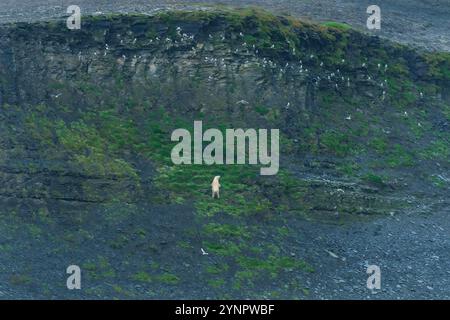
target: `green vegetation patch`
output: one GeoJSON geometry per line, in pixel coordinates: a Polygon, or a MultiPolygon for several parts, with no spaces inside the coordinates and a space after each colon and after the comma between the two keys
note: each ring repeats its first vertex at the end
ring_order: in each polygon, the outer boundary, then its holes
{"type": "Polygon", "coordinates": [[[345,23],[338,22],[334,21],[328,21],[323,23],[322,24],[322,25],[330,28],[334,28],[339,30],[346,31],[352,28],[351,27],[351,26],[345,23]]]}

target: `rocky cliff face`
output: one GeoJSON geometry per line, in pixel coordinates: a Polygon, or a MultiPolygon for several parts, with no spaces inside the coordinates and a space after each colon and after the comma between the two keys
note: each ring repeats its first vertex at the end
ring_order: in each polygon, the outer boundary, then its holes
{"type": "MultiPolygon", "coordinates": [[[[450,41],[447,30],[450,29],[450,22],[448,21],[449,9],[447,0],[398,0],[394,2],[387,0],[380,0],[376,3],[382,9],[382,29],[375,31],[377,35],[403,43],[421,47],[431,51],[450,51],[450,41]]],[[[279,0],[275,2],[271,0],[221,0],[221,5],[240,7],[258,6],[277,14],[288,14],[294,17],[318,21],[335,21],[344,22],[359,30],[366,31],[367,6],[374,4],[368,0],[336,0],[332,2],[328,0],[322,0],[295,2],[288,0],[279,0]]],[[[151,14],[166,9],[187,9],[200,6],[207,8],[218,4],[216,0],[202,0],[201,2],[189,0],[168,1],[164,0],[151,1],[141,0],[133,0],[129,1],[117,0],[94,2],[87,0],[78,0],[77,4],[82,10],[83,16],[102,12],[106,14],[113,13],[140,13],[151,14]]],[[[19,2],[12,0],[4,0],[0,9],[1,23],[7,23],[21,21],[51,20],[66,14],[66,9],[72,3],[67,0],[23,0],[19,2]]]]}
{"type": "MultiPolygon", "coordinates": [[[[302,159],[307,167],[324,165],[336,173],[350,171],[352,175],[374,180],[378,187],[399,185],[397,172],[409,167],[409,171],[422,170],[428,160],[442,160],[445,167],[448,153],[448,68],[447,56],[422,55],[406,48],[360,34],[335,24],[331,27],[307,24],[250,10],[238,12],[187,12],[165,13],[154,16],[118,16],[89,18],[78,32],[64,28],[64,22],[29,24],[20,23],[2,27],[0,48],[2,121],[3,197],[40,200],[53,199],[87,202],[111,199],[121,192],[126,199],[135,199],[152,174],[143,178],[143,172],[152,167],[152,156],[168,157],[167,153],[157,155],[165,146],[176,123],[192,128],[192,119],[203,120],[207,126],[267,128],[282,128],[282,157],[302,159]],[[152,130],[161,130],[159,146],[152,148],[152,130]],[[389,171],[385,179],[378,169],[389,171]]],[[[431,174],[424,168],[424,175],[431,174]]]]}
{"type": "MultiPolygon", "coordinates": [[[[165,220],[158,242],[177,244],[173,231],[187,232],[186,239],[194,239],[196,219],[200,219],[202,232],[208,240],[201,242],[206,249],[228,259],[233,256],[239,268],[248,268],[250,261],[239,259],[239,252],[247,250],[234,243],[255,234],[267,240],[260,221],[277,221],[278,214],[329,219],[442,207],[449,185],[450,60],[448,54],[419,53],[409,48],[358,33],[340,24],[316,25],[252,10],[231,11],[225,10],[166,12],[152,16],[134,15],[98,16],[83,20],[82,30],[68,31],[63,21],[8,25],[0,27],[0,197],[2,212],[43,219],[69,219],[71,224],[80,223],[92,214],[119,224],[137,214],[158,211],[180,221],[186,220],[187,231],[165,220]],[[175,128],[192,129],[193,120],[203,120],[204,127],[227,128],[279,128],[281,132],[281,170],[276,177],[262,177],[254,166],[174,166],[170,160],[170,135],[175,128]],[[223,197],[214,203],[209,200],[209,185],[214,175],[222,175],[223,197]],[[251,229],[220,226],[229,219],[258,219],[251,229]]],[[[296,261],[274,259],[268,269],[275,270],[299,266],[296,261]]],[[[119,249],[130,250],[123,242],[119,249]]]]}

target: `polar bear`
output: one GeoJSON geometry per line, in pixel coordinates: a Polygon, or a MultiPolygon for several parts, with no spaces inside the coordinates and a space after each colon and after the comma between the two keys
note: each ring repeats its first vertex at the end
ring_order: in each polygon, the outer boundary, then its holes
{"type": "Polygon", "coordinates": [[[220,176],[215,176],[213,180],[211,185],[212,187],[212,198],[214,198],[217,194],[217,198],[219,198],[219,192],[220,186],[221,186],[219,182],[220,176]]]}

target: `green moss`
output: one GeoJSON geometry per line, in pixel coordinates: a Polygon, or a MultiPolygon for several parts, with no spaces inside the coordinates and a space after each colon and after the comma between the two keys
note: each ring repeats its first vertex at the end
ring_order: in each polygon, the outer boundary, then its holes
{"type": "Polygon", "coordinates": [[[271,274],[277,273],[282,270],[295,269],[304,271],[313,272],[313,269],[308,264],[301,260],[297,260],[293,258],[281,256],[281,257],[274,256],[270,256],[266,259],[248,258],[250,257],[241,256],[237,258],[238,264],[245,269],[257,270],[262,271],[267,271],[271,274]]]}
{"type": "Polygon", "coordinates": [[[208,279],[207,281],[208,285],[214,288],[220,288],[224,286],[225,284],[225,280],[221,278],[217,279],[208,279]]]}
{"type": "Polygon", "coordinates": [[[352,162],[346,162],[337,166],[337,170],[343,174],[349,176],[356,176],[361,167],[359,164],[352,162]]]}
{"type": "Polygon", "coordinates": [[[388,142],[386,138],[382,137],[378,137],[373,139],[372,139],[369,144],[369,147],[376,151],[377,153],[382,154],[386,153],[386,152],[388,148],[388,142]]]}
{"type": "Polygon", "coordinates": [[[449,121],[450,121],[450,105],[444,105],[443,108],[442,112],[443,112],[444,117],[449,121]]]}
{"type": "Polygon", "coordinates": [[[52,121],[46,117],[42,116],[36,112],[32,112],[26,117],[25,122],[26,128],[29,133],[33,139],[37,141],[43,147],[48,147],[54,144],[54,136],[53,131],[54,125],[52,121]]]}
{"type": "Polygon", "coordinates": [[[322,25],[327,27],[330,28],[334,28],[336,29],[345,31],[351,29],[351,26],[345,23],[342,23],[333,21],[330,21],[322,23],[322,25]]]}
{"type": "Polygon", "coordinates": [[[426,148],[420,152],[420,156],[424,159],[433,160],[443,160],[448,162],[450,158],[450,135],[445,138],[445,137],[440,138],[442,139],[435,140],[430,143],[427,148],[426,148]]]}
{"type": "Polygon", "coordinates": [[[282,236],[287,236],[289,233],[289,229],[287,227],[283,226],[284,227],[281,227],[277,229],[279,234],[282,236]]]}
{"type": "Polygon", "coordinates": [[[241,226],[236,226],[228,224],[209,223],[211,224],[207,224],[204,228],[204,232],[209,235],[218,236],[228,238],[247,238],[250,236],[248,231],[247,231],[245,227],[241,226]]]}
{"type": "Polygon", "coordinates": [[[97,113],[87,112],[83,114],[81,119],[74,121],[65,121],[48,114],[47,108],[41,106],[25,118],[25,123],[32,139],[45,151],[45,157],[50,159],[54,158],[59,160],[64,159],[67,165],[87,175],[107,177],[114,179],[116,188],[111,188],[108,194],[102,192],[88,180],[83,181],[82,190],[88,198],[93,200],[116,199],[131,200],[131,194],[138,195],[140,188],[140,178],[133,164],[124,159],[124,155],[138,146],[137,139],[139,135],[135,125],[126,118],[121,118],[110,111],[106,111],[97,113]]]}
{"type": "Polygon", "coordinates": [[[373,173],[369,173],[362,177],[363,181],[364,181],[370,184],[379,188],[383,188],[387,186],[386,185],[383,177],[379,175],[373,173]]]}
{"type": "Polygon", "coordinates": [[[395,75],[395,77],[402,76],[407,76],[409,75],[409,71],[407,67],[405,62],[402,60],[400,61],[390,65],[389,69],[389,73],[393,75],[395,75]]]}
{"type": "Polygon", "coordinates": [[[268,275],[272,278],[277,278],[280,272],[285,271],[299,271],[314,272],[313,268],[302,260],[298,260],[290,257],[280,257],[271,255],[266,259],[260,259],[242,256],[239,256],[236,260],[241,269],[241,271],[236,272],[235,276],[237,288],[241,288],[242,284],[248,285],[252,285],[253,281],[258,278],[262,278],[268,275]]]}
{"type": "Polygon", "coordinates": [[[258,105],[255,107],[255,111],[261,115],[264,116],[268,114],[270,110],[271,109],[263,105],[258,105]]]}
{"type": "Polygon", "coordinates": [[[178,243],[177,241],[177,246],[183,249],[192,249],[193,247],[189,242],[183,241],[179,241],[178,243]]]}
{"type": "Polygon", "coordinates": [[[444,52],[439,52],[430,54],[432,53],[425,54],[425,58],[427,63],[429,67],[428,71],[428,75],[432,78],[439,81],[450,81],[450,53],[444,52]]]}
{"type": "Polygon", "coordinates": [[[87,271],[88,275],[93,279],[114,278],[116,275],[115,271],[110,264],[107,258],[103,256],[98,256],[96,261],[89,261],[85,263],[82,265],[82,269],[87,271]]]}
{"type": "Polygon", "coordinates": [[[413,155],[409,152],[402,146],[399,144],[395,144],[393,149],[389,154],[387,158],[387,163],[390,167],[394,168],[399,167],[404,167],[413,166],[415,162],[413,155]]]}
{"type": "Polygon", "coordinates": [[[447,187],[448,184],[449,183],[440,176],[436,175],[432,175],[429,177],[429,181],[435,186],[443,189],[447,187]]]}
{"type": "Polygon", "coordinates": [[[132,280],[142,282],[150,282],[152,281],[152,277],[147,273],[143,271],[141,271],[132,275],[131,278],[132,280]]]}
{"type": "Polygon", "coordinates": [[[206,272],[210,274],[221,274],[229,270],[229,266],[225,264],[221,265],[213,265],[209,266],[206,268],[206,272]]]}
{"type": "Polygon", "coordinates": [[[220,243],[215,243],[207,241],[204,244],[207,251],[220,256],[227,256],[231,257],[238,254],[241,250],[238,245],[237,245],[233,243],[227,243],[223,241],[220,243]]]}
{"type": "Polygon", "coordinates": [[[155,180],[155,185],[165,191],[169,196],[167,200],[181,202],[187,199],[195,202],[195,206],[200,215],[211,216],[221,212],[225,212],[234,215],[255,214],[269,210],[271,205],[267,199],[261,196],[259,189],[255,184],[259,177],[258,167],[248,165],[216,165],[212,166],[198,165],[173,165],[170,158],[170,153],[175,143],[170,141],[170,133],[165,127],[164,120],[158,123],[152,123],[148,126],[150,139],[146,147],[146,153],[161,165],[157,168],[158,174],[155,180]],[[211,201],[210,186],[212,178],[217,175],[221,175],[222,187],[221,198],[211,201]]]}
{"type": "Polygon", "coordinates": [[[165,284],[169,284],[173,285],[178,283],[180,280],[181,279],[177,276],[173,274],[169,273],[165,273],[155,277],[155,280],[165,284]]]}
{"type": "Polygon", "coordinates": [[[333,131],[328,131],[320,136],[322,145],[326,151],[334,154],[337,156],[344,156],[348,155],[351,150],[350,140],[347,134],[339,132],[333,131]]]}
{"type": "Polygon", "coordinates": [[[32,237],[37,238],[38,238],[42,235],[43,231],[40,227],[34,224],[28,224],[27,226],[28,230],[32,237]]]}

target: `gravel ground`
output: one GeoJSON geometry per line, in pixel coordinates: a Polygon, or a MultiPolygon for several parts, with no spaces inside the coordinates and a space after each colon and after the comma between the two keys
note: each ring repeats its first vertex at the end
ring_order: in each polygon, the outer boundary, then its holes
{"type": "Polygon", "coordinates": [[[308,238],[313,245],[309,245],[302,255],[316,267],[316,275],[309,279],[311,298],[316,299],[450,299],[450,228],[449,213],[448,209],[432,213],[399,214],[363,223],[356,223],[339,227],[320,224],[307,225],[299,223],[296,227],[308,238]],[[381,270],[381,290],[367,290],[366,282],[369,275],[365,273],[368,265],[378,265],[381,270]]]}
{"type": "MultiPolygon", "coordinates": [[[[205,275],[197,272],[209,259],[217,259],[212,255],[204,257],[197,250],[175,251],[175,241],[189,222],[186,218],[186,210],[173,210],[161,212],[153,209],[144,216],[148,218],[127,221],[121,229],[110,230],[98,221],[94,221],[84,230],[93,235],[92,240],[84,240],[82,244],[70,241],[51,229],[48,234],[33,236],[27,227],[11,229],[11,224],[2,222],[0,226],[0,243],[2,253],[0,257],[0,299],[111,299],[118,296],[112,287],[119,285],[133,293],[130,297],[138,299],[158,298],[167,299],[190,299],[221,298],[223,293],[230,292],[229,284],[234,283],[230,278],[217,295],[198,281],[205,275]],[[131,257],[126,250],[112,250],[109,240],[118,230],[128,234],[136,225],[153,231],[159,242],[164,238],[164,252],[157,253],[158,257],[173,266],[185,266],[186,280],[183,284],[162,291],[158,284],[150,285],[159,292],[155,297],[148,290],[147,285],[128,285],[129,268],[136,264],[149,263],[149,254],[144,252],[131,257]],[[83,280],[82,290],[70,291],[65,288],[66,275],[62,267],[78,262],[90,261],[100,255],[108,257],[115,268],[115,278],[83,280]],[[170,230],[174,219],[178,220],[184,217],[186,221],[177,225],[175,230],[170,230]]],[[[290,275],[309,292],[303,299],[450,299],[450,225],[448,203],[442,203],[429,212],[406,212],[350,223],[340,224],[308,221],[296,218],[289,219],[287,224],[292,232],[280,248],[284,251],[300,257],[313,266],[315,273],[296,273],[290,275]],[[366,271],[368,265],[378,265],[381,270],[381,290],[369,290],[366,285],[368,275],[366,271]]],[[[133,243],[134,250],[142,250],[142,244],[133,243]]],[[[260,291],[255,287],[255,296],[260,291]]]]}
{"type": "Polygon", "coordinates": [[[84,13],[109,12],[140,12],[147,13],[164,8],[184,8],[193,3],[197,4],[223,4],[239,6],[246,5],[257,5],[275,12],[286,13],[300,17],[321,21],[332,20],[348,23],[361,30],[365,30],[367,15],[366,10],[369,5],[376,4],[381,7],[382,23],[381,31],[372,32],[397,41],[432,50],[450,51],[450,37],[448,31],[450,27],[450,0],[380,0],[376,1],[366,0],[248,0],[195,1],[181,0],[176,1],[164,0],[149,1],[145,0],[43,0],[2,0],[0,4],[0,21],[3,22],[44,20],[63,16],[67,7],[72,4],[78,4],[84,13]]]}

